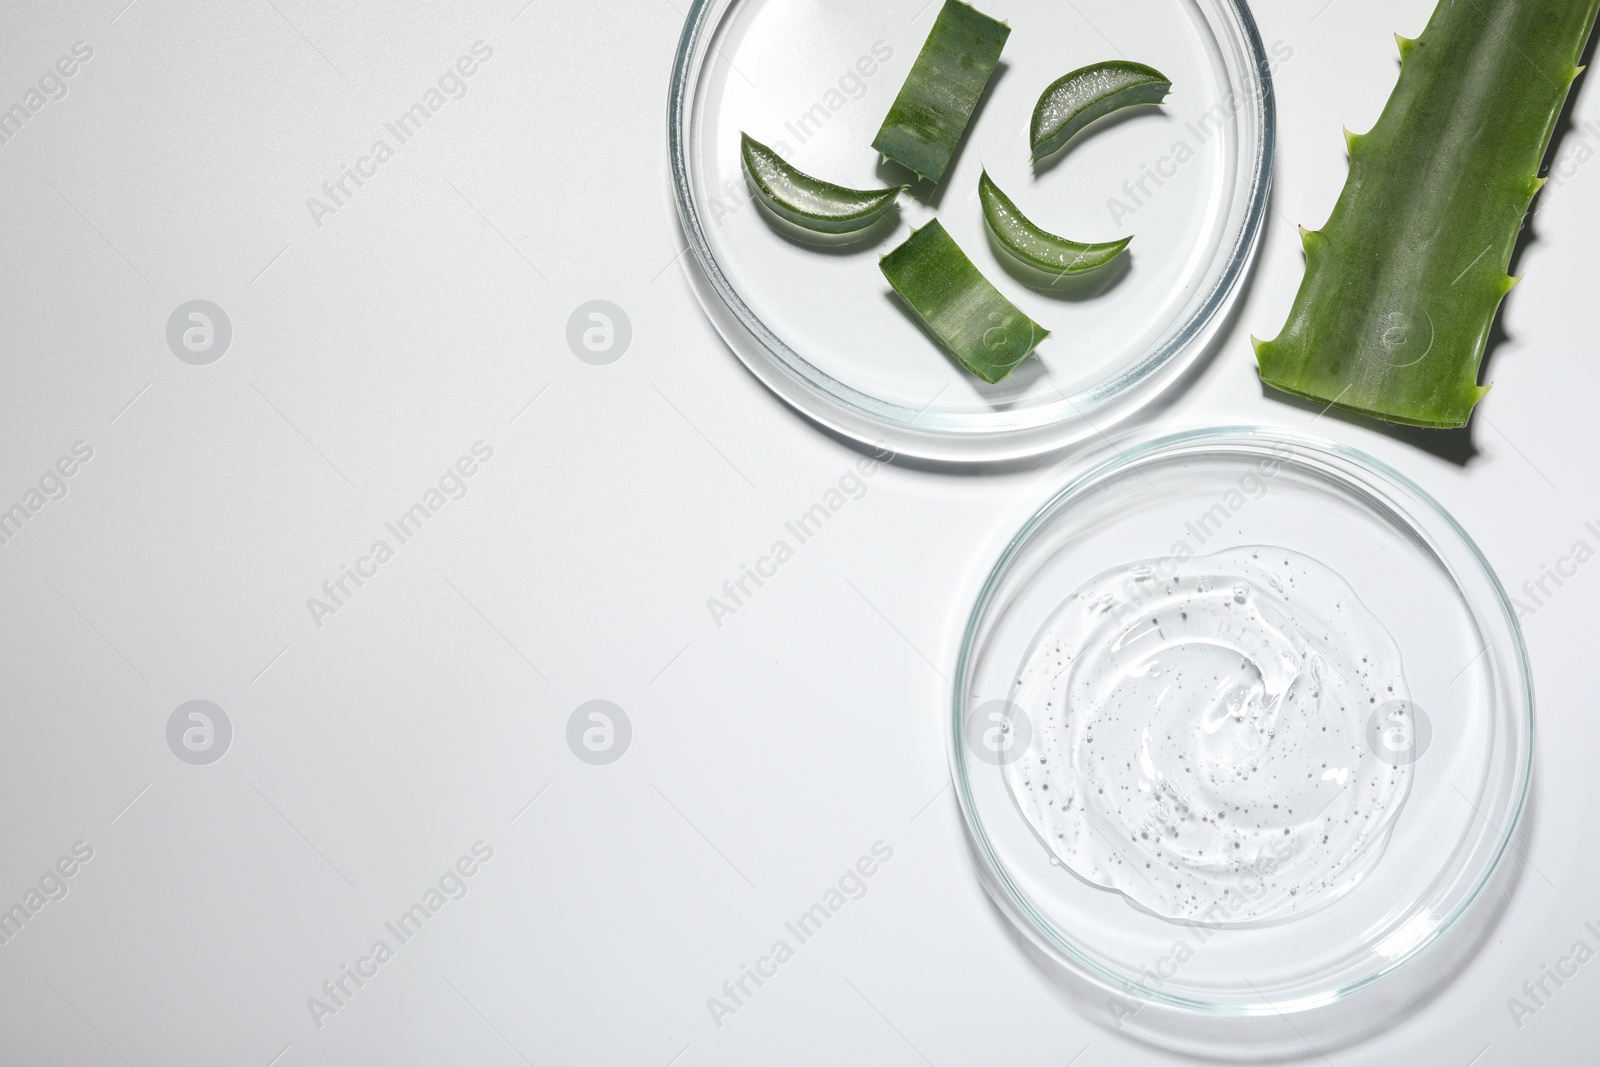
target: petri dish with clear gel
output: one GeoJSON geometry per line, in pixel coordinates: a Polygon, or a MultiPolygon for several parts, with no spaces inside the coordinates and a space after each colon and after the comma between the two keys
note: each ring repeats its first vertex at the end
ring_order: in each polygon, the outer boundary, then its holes
{"type": "Polygon", "coordinates": [[[1261,237],[1276,133],[1269,72],[1293,53],[1288,45],[1265,48],[1243,0],[1159,0],[1134,6],[1115,0],[982,0],[977,7],[1011,27],[999,67],[941,184],[913,186],[892,212],[858,239],[821,245],[800,237],[753,200],[740,163],[740,133],[747,132],[811,175],[863,190],[915,180],[907,171],[881,160],[871,144],[941,8],[940,0],[696,0],[686,20],[672,79],[668,128],[672,178],[694,292],[731,350],[773,391],[816,423],[873,446],[937,461],[986,461],[1032,455],[1089,439],[1157,397],[1200,355],[1230,308],[1261,237]],[[878,259],[936,216],[986,278],[1052,335],[1006,381],[988,386],[959,367],[917,324],[879,273],[878,259]],[[1037,168],[1030,161],[1028,126],[1038,96],[1058,77],[1090,63],[1121,57],[1161,69],[1175,86],[1165,105],[1127,109],[1097,123],[1037,168]],[[1102,270],[1048,285],[1015,265],[988,235],[976,192],[983,169],[1034,223],[1079,241],[1134,237],[1127,252],[1102,270]]]}
{"type": "Polygon", "coordinates": [[[949,728],[952,773],[980,877],[1037,964],[1094,1020],[1168,1049],[1235,1060],[1311,1055],[1363,1038],[1437,991],[1483,941],[1517,875],[1533,751],[1532,681],[1516,616],[1495,575],[1465,532],[1424,491],[1384,464],[1346,447],[1286,430],[1224,427],[1135,442],[1089,459],[1008,543],[977,596],[960,645],[949,728]]]}

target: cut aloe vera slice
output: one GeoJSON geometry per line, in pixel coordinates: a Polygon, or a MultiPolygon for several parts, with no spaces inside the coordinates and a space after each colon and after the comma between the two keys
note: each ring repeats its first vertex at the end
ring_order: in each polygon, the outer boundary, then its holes
{"type": "Polygon", "coordinates": [[[1130,242],[1132,237],[1105,243],[1081,243],[1046,232],[1021,214],[1010,199],[998,188],[985,171],[980,175],[979,192],[985,219],[991,231],[1006,250],[1026,264],[1058,276],[1079,274],[1094,270],[1115,259],[1130,242]]]}
{"type": "Polygon", "coordinates": [[[1170,80],[1152,67],[1130,61],[1118,60],[1093,64],[1067,74],[1050,85],[1040,97],[1032,116],[1030,139],[1033,159],[1039,160],[1059,149],[1089,124],[1121,108],[1141,104],[1161,104],[1172,87],[1170,80]]]}
{"type": "Polygon", "coordinates": [[[904,187],[870,190],[857,190],[830,183],[805,174],[786,162],[771,149],[745,134],[741,134],[742,157],[749,178],[768,207],[783,218],[801,227],[823,233],[847,233],[870,226],[892,205],[904,187]]]}
{"type": "Polygon", "coordinates": [[[932,335],[969,371],[986,382],[997,383],[1011,373],[1049,333],[1004,297],[986,280],[936,219],[912,233],[908,240],[880,260],[880,268],[894,289],[932,335]]]}
{"type": "Polygon", "coordinates": [[[940,181],[992,75],[1011,29],[960,0],[946,0],[930,33],[872,144],[886,158],[895,160],[931,182],[940,181]]]}

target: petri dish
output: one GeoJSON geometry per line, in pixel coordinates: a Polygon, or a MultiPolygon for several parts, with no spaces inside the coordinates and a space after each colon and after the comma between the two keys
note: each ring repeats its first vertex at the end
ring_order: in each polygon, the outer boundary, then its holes
{"type": "MultiPolygon", "coordinates": [[[[1429,495],[1396,471],[1353,449],[1285,430],[1219,427],[1133,443],[1084,464],[1008,543],[977,596],[960,645],[948,735],[953,778],[980,878],[1032,956],[1092,1019],[1165,1048],[1235,1060],[1307,1055],[1361,1039],[1438,990],[1482,942],[1520,869],[1518,844],[1533,765],[1533,701],[1529,666],[1514,611],[1491,568],[1460,526],[1429,495]],[[1403,662],[1407,720],[1399,723],[1385,706],[1331,707],[1301,720],[1302,729],[1344,725],[1345,763],[1404,771],[1404,795],[1387,799],[1383,839],[1361,859],[1359,875],[1302,908],[1227,909],[1170,906],[1160,895],[1097,885],[1070,851],[1046,844],[1053,832],[1084,823],[1133,858],[1146,853],[1114,840],[1116,827],[1089,817],[1096,804],[1064,805],[1042,831],[1036,804],[1017,784],[1017,768],[1055,759],[1060,779],[1131,791],[1130,809],[1151,808],[1152,797],[1135,795],[1148,767],[1060,763],[1061,734],[1046,724],[1062,709],[1040,706],[1046,689],[1022,683],[1045,635],[1100,577],[1132,566],[1181,583],[1262,546],[1336,576],[1343,610],[1376,620],[1403,662]]],[[[1301,772],[1305,750],[1268,746],[1249,773],[1301,772]]],[[[1331,870],[1355,838],[1330,829],[1331,843],[1301,840],[1331,870]]],[[[1208,706],[1197,691],[1163,712],[1169,731],[1208,706]]],[[[1069,717],[1101,714],[1067,687],[1059,687],[1069,717]]],[[[1278,801],[1279,793],[1236,783],[1239,794],[1278,801]]],[[[1158,621],[1171,628],[1181,602],[1163,604],[1158,621]]],[[[1330,778],[1325,752],[1311,769],[1330,778]]],[[[1198,719],[1189,745],[1205,745],[1198,719]]],[[[1110,727],[1093,741],[1117,744],[1110,727]]],[[[1328,795],[1350,798],[1335,781],[1328,795]]],[[[1216,880],[1205,891],[1223,900],[1216,880]]],[[[1246,878],[1234,890],[1254,893],[1246,878]]]]}
{"type": "Polygon", "coordinates": [[[772,146],[803,171],[848,187],[871,188],[915,180],[896,164],[883,162],[871,144],[941,8],[938,0],[697,0],[688,15],[676,59],[668,108],[671,175],[696,295],[732,351],[776,394],[817,423],[864,443],[935,461],[967,462],[1021,457],[1059,448],[1096,434],[1158,395],[1202,351],[1229,307],[1258,245],[1270,182],[1275,123],[1268,53],[1242,0],[1159,0],[1135,6],[1112,0],[985,0],[980,9],[1012,27],[1000,64],[942,183],[903,194],[897,210],[857,242],[819,246],[798,238],[751,199],[739,153],[741,130],[772,146]],[[1000,292],[1053,333],[1009,379],[991,387],[964,372],[909,316],[877,269],[878,259],[935,216],[1000,292]],[[1051,82],[1077,67],[1119,57],[1151,64],[1174,81],[1165,106],[1128,109],[1102,120],[1037,169],[1029,163],[1028,126],[1036,99],[1051,82]],[[1051,286],[1026,276],[991,242],[976,193],[983,168],[1044,229],[1088,242],[1134,235],[1128,251],[1109,267],[1051,286]]]}

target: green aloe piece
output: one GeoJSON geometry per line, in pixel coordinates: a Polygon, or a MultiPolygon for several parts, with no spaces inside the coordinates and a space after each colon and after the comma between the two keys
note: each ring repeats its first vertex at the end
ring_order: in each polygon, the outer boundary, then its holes
{"type": "Polygon", "coordinates": [[[1031,154],[1036,161],[1058,150],[1089,124],[1117,110],[1134,105],[1162,103],[1171,89],[1171,81],[1153,67],[1130,61],[1118,60],[1096,63],[1071,72],[1051,84],[1042,94],[1033,113],[1030,130],[1031,154]]]}
{"type": "Polygon", "coordinates": [[[1010,199],[996,186],[985,170],[980,176],[979,193],[985,219],[991,231],[1006,250],[1028,265],[1059,276],[1080,274],[1093,270],[1113,260],[1131,241],[1132,237],[1105,243],[1081,243],[1046,232],[1021,214],[1010,199]]]}
{"type": "Polygon", "coordinates": [[[873,146],[885,157],[895,160],[931,182],[940,181],[992,75],[1011,29],[960,0],[946,0],[922,49],[874,139],[873,146]]]}
{"type": "Polygon", "coordinates": [[[856,190],[837,185],[806,175],[786,162],[771,149],[745,134],[741,134],[742,157],[748,176],[765,204],[780,216],[801,227],[823,233],[846,233],[870,226],[892,205],[904,187],[870,190],[856,190]]]}
{"type": "Polygon", "coordinates": [[[986,382],[997,383],[1011,373],[1049,333],[994,289],[935,218],[880,260],[880,268],[889,282],[932,335],[967,369],[986,382]]]}
{"type": "Polygon", "coordinates": [[[1462,427],[1487,388],[1476,385],[1480,362],[1498,305],[1516,282],[1506,272],[1524,213],[1544,181],[1536,175],[1596,16],[1597,0],[1441,0],[1420,39],[1398,39],[1403,64],[1398,82],[1374,129],[1364,136],[1347,133],[1351,173],[1324,229],[1302,232],[1307,268],[1286,325],[1275,341],[1255,342],[1261,378],[1274,388],[1390,422],[1442,428],[1462,427]]]}

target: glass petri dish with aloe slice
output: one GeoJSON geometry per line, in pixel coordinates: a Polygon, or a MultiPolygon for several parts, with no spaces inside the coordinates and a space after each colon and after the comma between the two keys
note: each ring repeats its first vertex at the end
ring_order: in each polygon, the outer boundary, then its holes
{"type": "Polygon", "coordinates": [[[670,88],[668,126],[671,181],[684,239],[688,280],[728,347],[760,380],[805,416],[838,433],[903,454],[951,462],[1000,460],[1036,454],[1090,439],[1156,398],[1207,350],[1254,255],[1264,219],[1275,133],[1269,70],[1285,56],[1264,47],[1243,0],[1162,0],[1134,7],[1111,0],[986,0],[977,7],[1009,27],[1002,55],[937,183],[880,156],[873,145],[942,8],[919,0],[696,0],[686,18],[670,88]],[[1050,336],[1003,381],[987,383],[942,349],[881,276],[877,260],[936,218],[987,281],[1050,336]],[[853,191],[912,186],[877,224],[826,248],[796,236],[753,197],[741,157],[741,134],[747,134],[805,174],[853,191]],[[1041,93],[1067,73],[1120,53],[1171,78],[1172,92],[1163,105],[1120,110],[1076,133],[1065,147],[1035,163],[1029,144],[1030,123],[1041,93]],[[978,192],[984,169],[1038,230],[1094,246],[1134,238],[1113,262],[1090,273],[1042,278],[991,238],[978,192]]]}

